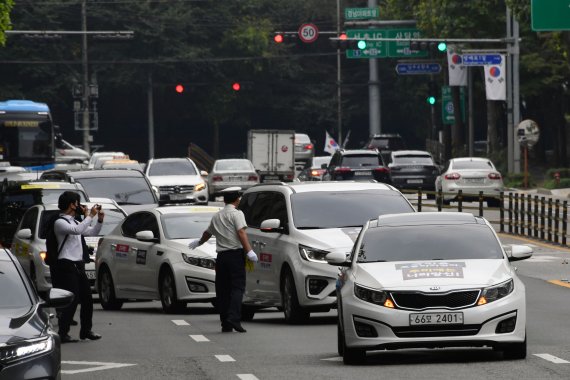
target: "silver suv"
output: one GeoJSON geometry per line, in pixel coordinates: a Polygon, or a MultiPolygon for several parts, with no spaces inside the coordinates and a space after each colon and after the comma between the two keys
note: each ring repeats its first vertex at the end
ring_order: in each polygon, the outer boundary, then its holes
{"type": "Polygon", "coordinates": [[[244,192],[239,207],[244,213],[248,226],[247,233],[250,241],[259,258],[252,272],[248,273],[242,315],[243,321],[252,319],[257,309],[265,307],[282,307],[288,323],[299,323],[305,321],[312,312],[325,312],[336,306],[335,286],[338,275],[338,269],[327,264],[325,257],[330,252],[337,251],[348,255],[363,225],[369,220],[384,214],[403,213],[415,211],[410,203],[400,192],[390,185],[372,182],[367,183],[343,181],[341,182],[313,183],[309,182],[289,184],[282,183],[257,185],[244,192]]]}

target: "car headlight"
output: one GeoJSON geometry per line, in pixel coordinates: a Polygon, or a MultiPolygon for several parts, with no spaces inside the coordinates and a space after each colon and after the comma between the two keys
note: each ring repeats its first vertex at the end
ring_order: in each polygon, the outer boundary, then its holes
{"type": "Polygon", "coordinates": [[[394,304],[386,292],[372,289],[368,288],[355,284],[354,289],[354,293],[356,297],[364,301],[374,304],[390,308],[394,308],[394,304]]]}
{"type": "Polygon", "coordinates": [[[215,268],[215,260],[206,258],[187,255],[186,253],[182,253],[182,257],[185,262],[191,265],[192,265],[214,270],[215,268]]]}
{"type": "Polygon", "coordinates": [[[194,191],[200,191],[204,189],[205,189],[206,186],[204,182],[198,184],[194,187],[194,191]]]}
{"type": "Polygon", "coordinates": [[[4,346],[0,346],[0,363],[8,363],[19,360],[24,359],[49,352],[54,348],[54,339],[52,335],[39,339],[27,340],[19,342],[16,344],[12,344],[4,346]]]}
{"type": "Polygon", "coordinates": [[[322,250],[310,247],[303,245],[299,245],[299,250],[301,257],[305,260],[309,261],[322,263],[326,263],[325,257],[330,252],[328,251],[322,250]]]}
{"type": "Polygon", "coordinates": [[[510,280],[494,286],[483,289],[483,290],[476,305],[484,305],[488,303],[492,302],[505,297],[511,293],[514,289],[514,282],[512,278],[510,280]]]}

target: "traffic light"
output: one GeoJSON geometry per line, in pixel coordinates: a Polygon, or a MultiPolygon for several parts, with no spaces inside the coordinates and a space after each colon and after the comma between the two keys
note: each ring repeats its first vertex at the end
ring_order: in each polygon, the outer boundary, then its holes
{"type": "Polygon", "coordinates": [[[346,33],[341,33],[337,39],[330,39],[331,45],[336,49],[346,50],[347,49],[355,50],[358,49],[362,50],[366,48],[367,44],[365,40],[349,39],[346,33]]]}
{"type": "Polygon", "coordinates": [[[439,50],[441,52],[446,52],[447,50],[447,45],[445,41],[442,41],[437,44],[438,51],[439,50]]]}
{"type": "Polygon", "coordinates": [[[274,37],[274,39],[275,43],[279,44],[283,42],[284,40],[284,38],[282,34],[276,34],[274,37]]]}
{"type": "Polygon", "coordinates": [[[238,91],[241,89],[241,86],[239,82],[234,82],[232,85],[232,89],[237,92],[238,91]]]}
{"type": "Polygon", "coordinates": [[[427,52],[433,55],[438,52],[447,52],[447,46],[446,42],[442,41],[437,42],[435,41],[410,41],[410,51],[416,51],[427,52]]]}
{"type": "Polygon", "coordinates": [[[437,92],[438,90],[437,85],[435,81],[430,81],[428,84],[428,95],[426,99],[427,103],[434,106],[437,100],[437,92]]]}
{"type": "Polygon", "coordinates": [[[274,42],[277,44],[281,44],[287,42],[293,42],[297,41],[297,34],[295,33],[276,33],[273,38],[274,42]]]}
{"type": "Polygon", "coordinates": [[[180,94],[184,92],[184,86],[181,84],[177,84],[175,87],[175,91],[180,94]]]}

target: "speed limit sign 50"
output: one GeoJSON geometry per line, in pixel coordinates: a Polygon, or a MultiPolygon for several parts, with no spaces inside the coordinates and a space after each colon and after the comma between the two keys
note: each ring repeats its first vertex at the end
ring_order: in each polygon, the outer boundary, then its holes
{"type": "Polygon", "coordinates": [[[312,43],[316,41],[319,33],[317,28],[316,25],[309,23],[305,24],[302,24],[299,29],[298,32],[299,38],[305,43],[312,43]]]}

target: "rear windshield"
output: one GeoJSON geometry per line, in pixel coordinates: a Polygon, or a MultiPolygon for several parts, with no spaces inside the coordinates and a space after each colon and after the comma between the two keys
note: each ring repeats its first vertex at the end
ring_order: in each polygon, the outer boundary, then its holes
{"type": "Polygon", "coordinates": [[[0,261],[0,309],[27,307],[31,306],[32,302],[24,283],[24,279],[20,275],[12,261],[0,261]]]}
{"type": "Polygon", "coordinates": [[[398,138],[374,138],[371,143],[370,145],[379,149],[380,150],[392,150],[392,151],[405,149],[405,146],[402,141],[398,138]]]}
{"type": "Polygon", "coordinates": [[[481,161],[478,160],[474,161],[454,161],[453,164],[453,169],[483,169],[485,170],[494,169],[493,166],[490,161],[481,161]]]}
{"type": "Polygon", "coordinates": [[[161,176],[184,175],[198,175],[194,167],[190,161],[186,160],[177,160],[173,161],[153,161],[149,168],[148,176],[161,176]]]}
{"type": "Polygon", "coordinates": [[[369,220],[385,214],[414,212],[415,211],[403,196],[395,192],[366,190],[367,191],[353,191],[296,193],[291,195],[293,222],[297,229],[333,228],[362,226],[369,220]]]}
{"type": "Polygon", "coordinates": [[[347,155],[342,158],[341,166],[349,167],[354,168],[362,167],[379,166],[383,165],[379,155],[347,155]]]}
{"type": "Polygon", "coordinates": [[[102,178],[85,178],[77,179],[83,186],[88,194],[92,197],[110,198],[114,200],[120,205],[127,205],[150,204],[157,203],[153,195],[152,190],[146,180],[142,177],[106,177],[102,178]]]}
{"type": "Polygon", "coordinates": [[[218,171],[246,171],[253,170],[252,164],[248,161],[238,160],[234,161],[221,161],[216,163],[215,170],[218,171]]]}
{"type": "Polygon", "coordinates": [[[364,236],[359,255],[358,262],[406,261],[427,260],[491,259],[503,259],[501,247],[491,230],[485,225],[468,224],[470,225],[421,225],[394,227],[381,227],[369,229],[364,236]]]}
{"type": "Polygon", "coordinates": [[[399,155],[393,157],[393,163],[397,165],[433,165],[433,161],[430,155],[399,155]]]}
{"type": "Polygon", "coordinates": [[[166,239],[182,239],[197,238],[201,236],[202,234],[208,227],[212,218],[213,214],[208,213],[200,214],[172,214],[162,215],[161,218],[162,225],[166,239]]]}

